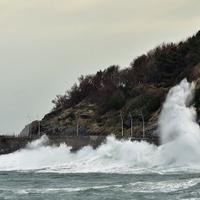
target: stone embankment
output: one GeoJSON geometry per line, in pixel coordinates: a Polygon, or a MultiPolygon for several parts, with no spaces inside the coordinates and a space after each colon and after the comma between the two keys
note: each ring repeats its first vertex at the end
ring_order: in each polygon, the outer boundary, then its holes
{"type": "MultiPolygon", "coordinates": [[[[48,141],[45,145],[55,146],[59,146],[61,144],[66,144],[66,145],[71,147],[71,151],[73,152],[78,150],[84,147],[89,145],[95,149],[96,148],[104,142],[106,141],[106,136],[56,136],[48,136],[48,141]]],[[[26,147],[27,144],[37,139],[40,139],[37,137],[26,137],[6,136],[0,136],[0,155],[12,153],[16,151],[26,147]]],[[[121,140],[122,139],[130,139],[133,141],[140,141],[144,140],[144,141],[158,145],[159,143],[158,139],[157,137],[153,138],[126,138],[118,137],[117,139],[121,140]]]]}

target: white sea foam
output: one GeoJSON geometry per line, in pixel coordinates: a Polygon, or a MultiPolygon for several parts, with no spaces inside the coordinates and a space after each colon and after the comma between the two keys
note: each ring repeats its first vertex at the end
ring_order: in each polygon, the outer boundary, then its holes
{"type": "Polygon", "coordinates": [[[0,156],[0,171],[11,170],[36,170],[42,172],[76,173],[98,172],[115,173],[141,173],[156,172],[161,173],[172,172],[178,170],[195,170],[200,171],[200,130],[199,126],[196,122],[196,113],[195,109],[191,104],[195,87],[194,83],[189,83],[184,79],[180,84],[172,88],[166,98],[159,120],[159,131],[161,135],[162,143],[159,147],[143,142],[119,141],[112,136],[108,136],[106,143],[103,144],[95,150],[88,146],[75,153],[70,153],[70,147],[63,144],[58,147],[52,147],[44,145],[47,140],[45,136],[38,140],[30,144],[26,148],[11,154],[0,156]]]}
{"type": "Polygon", "coordinates": [[[198,178],[194,178],[192,179],[174,180],[151,182],[140,182],[130,183],[128,188],[125,190],[128,192],[139,192],[154,193],[158,192],[165,193],[173,192],[181,190],[184,190],[194,186],[200,183],[200,179],[198,178]]]}
{"type": "Polygon", "coordinates": [[[15,191],[14,192],[18,194],[25,194],[34,193],[38,194],[43,193],[43,194],[48,193],[46,194],[50,193],[54,193],[67,192],[71,193],[72,192],[77,192],[91,190],[101,190],[111,188],[120,188],[123,186],[121,185],[99,185],[101,186],[96,186],[80,187],[68,187],[52,188],[42,188],[40,189],[36,188],[18,189],[15,191]]]}
{"type": "Polygon", "coordinates": [[[164,157],[163,161],[166,163],[179,164],[179,165],[199,163],[200,161],[200,130],[199,126],[196,122],[196,110],[191,104],[194,94],[195,83],[188,83],[187,80],[183,80],[180,84],[174,87],[170,90],[168,94],[161,113],[159,123],[161,138],[163,145],[159,147],[160,152],[159,152],[162,157],[164,157]]]}

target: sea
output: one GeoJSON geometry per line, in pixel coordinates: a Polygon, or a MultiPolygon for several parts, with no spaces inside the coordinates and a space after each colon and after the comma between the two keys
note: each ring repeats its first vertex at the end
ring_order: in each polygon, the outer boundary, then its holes
{"type": "Polygon", "coordinates": [[[142,199],[140,200],[151,199],[166,200],[173,199],[200,199],[200,173],[182,172],[181,171],[174,173],[151,173],[137,174],[103,173],[67,173],[63,174],[57,173],[40,173],[32,171],[33,172],[11,172],[0,172],[0,199],[23,200],[73,200],[121,200],[142,199]]]}
{"type": "Polygon", "coordinates": [[[197,117],[196,110],[192,102],[194,96],[195,84],[184,80],[178,85],[177,85],[170,90],[163,105],[158,122],[158,132],[161,139],[161,145],[157,146],[148,143],[144,141],[118,140],[113,136],[108,136],[105,142],[96,149],[87,146],[76,152],[70,152],[71,147],[64,144],[57,146],[46,146],[48,137],[44,135],[39,139],[28,144],[25,148],[10,154],[0,156],[0,200],[102,200],[144,200],[148,199],[169,200],[177,199],[190,200],[195,200],[200,199],[200,128],[197,122],[197,117]]]}

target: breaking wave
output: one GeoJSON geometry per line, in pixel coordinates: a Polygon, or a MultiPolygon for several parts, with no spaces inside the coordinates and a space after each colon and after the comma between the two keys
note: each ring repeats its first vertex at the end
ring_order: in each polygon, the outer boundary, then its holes
{"type": "Polygon", "coordinates": [[[28,145],[26,148],[11,154],[0,156],[0,170],[3,171],[17,170],[21,171],[28,170],[35,170],[41,172],[75,173],[101,172],[110,173],[146,173],[150,172],[161,173],[185,170],[200,170],[200,130],[199,126],[196,122],[196,113],[195,109],[191,104],[194,94],[195,84],[187,82],[187,80],[183,80],[180,84],[172,88],[168,94],[159,119],[159,131],[161,138],[162,144],[158,147],[143,141],[139,142],[132,142],[128,140],[117,141],[114,136],[109,136],[104,144],[95,150],[88,146],[75,153],[70,153],[70,147],[62,143],[59,147],[49,146],[44,146],[48,138],[44,136],[28,145]]]}

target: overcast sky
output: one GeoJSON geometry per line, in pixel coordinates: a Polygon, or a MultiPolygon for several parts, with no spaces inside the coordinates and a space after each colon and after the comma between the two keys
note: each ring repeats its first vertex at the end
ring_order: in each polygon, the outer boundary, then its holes
{"type": "Polygon", "coordinates": [[[0,111],[0,133],[7,133],[5,134],[18,133],[30,120],[41,119],[53,106],[50,101],[58,94],[63,94],[66,89],[69,89],[81,74],[95,73],[98,69],[103,69],[113,64],[118,64],[122,67],[129,66],[130,62],[137,56],[164,42],[176,42],[186,38],[196,32],[200,29],[200,0],[194,0],[94,0],[0,0],[0,92],[1,96],[0,111]]]}

